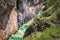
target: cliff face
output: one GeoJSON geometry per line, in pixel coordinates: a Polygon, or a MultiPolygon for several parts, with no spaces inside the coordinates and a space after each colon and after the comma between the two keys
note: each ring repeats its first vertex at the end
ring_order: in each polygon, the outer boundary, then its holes
{"type": "MultiPolygon", "coordinates": [[[[8,37],[10,34],[13,33],[17,28],[18,27],[18,24],[20,26],[20,24],[22,24],[23,23],[23,21],[27,21],[28,19],[31,19],[34,16],[36,15],[37,12],[38,12],[39,8],[40,5],[37,5],[36,7],[33,6],[32,4],[33,4],[32,1],[31,2],[29,1],[29,2],[26,0],[25,2],[21,0],[0,0],[0,28],[2,30],[2,33],[5,33],[5,37],[8,37]],[[32,5],[30,8],[29,3],[30,3],[30,5],[32,5]],[[26,4],[26,1],[27,1],[27,4],[26,4]],[[25,4],[22,3],[24,2],[25,4]],[[35,11],[36,11],[36,14],[35,11]],[[17,21],[19,21],[17,22],[17,21]],[[31,3],[32,3],[32,4],[31,3]],[[26,5],[25,5],[26,4],[26,5]],[[25,6],[24,6],[25,5],[25,6]],[[26,19],[26,20],[25,20],[26,19]]],[[[35,3],[37,1],[38,4],[39,0],[38,1],[37,0],[35,0],[35,3]]],[[[40,9],[41,9],[41,7],[43,6],[42,3],[40,9]]],[[[3,38],[4,38],[4,35],[3,38]]]]}
{"type": "Polygon", "coordinates": [[[0,0],[0,16],[4,15],[4,11],[5,13],[8,8],[9,10],[13,8],[12,5],[13,7],[16,3],[16,0],[0,0]]]}
{"type": "Polygon", "coordinates": [[[9,0],[11,1],[7,0],[0,0],[0,28],[1,26],[3,30],[4,29],[6,29],[2,27],[7,26],[6,25],[9,18],[9,16],[11,12],[11,11],[16,3],[16,1],[14,0],[9,0]],[[8,4],[9,3],[11,4],[8,4]],[[13,4],[13,5],[12,6],[12,4],[13,4]],[[3,25],[2,26],[2,24],[3,24],[3,25]]]}
{"type": "Polygon", "coordinates": [[[5,40],[5,37],[8,37],[8,35],[10,35],[12,32],[11,32],[11,28],[12,28],[12,30],[14,30],[13,27],[15,28],[17,24],[15,23],[17,20],[16,20],[17,19],[16,16],[17,15],[14,10],[16,9],[14,7],[15,7],[15,4],[16,4],[16,0],[0,0],[0,29],[1,31],[0,32],[1,35],[0,36],[3,39],[0,39],[0,40],[5,40]],[[15,22],[13,22],[13,19],[15,22]],[[14,10],[12,10],[14,8],[14,10]],[[12,12],[12,11],[14,11],[12,12]],[[15,15],[14,14],[15,14],[15,15]],[[11,22],[12,22],[12,23],[11,22]],[[8,30],[8,31],[7,31],[8,30]]]}

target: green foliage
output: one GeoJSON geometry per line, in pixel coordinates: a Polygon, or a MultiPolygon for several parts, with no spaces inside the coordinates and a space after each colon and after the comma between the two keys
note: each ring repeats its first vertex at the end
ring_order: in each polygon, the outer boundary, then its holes
{"type": "Polygon", "coordinates": [[[45,31],[41,32],[35,32],[33,33],[29,36],[23,39],[26,40],[51,40],[54,39],[53,36],[55,37],[55,36],[60,34],[60,28],[56,27],[52,27],[51,25],[51,27],[46,29],[45,31]],[[53,39],[51,39],[51,38],[52,38],[53,39]]]}
{"type": "Polygon", "coordinates": [[[47,0],[45,6],[46,4],[46,8],[49,8],[52,4],[56,3],[57,0],[47,0]]]}
{"type": "MultiPolygon", "coordinates": [[[[44,10],[43,15],[42,17],[36,16],[33,24],[34,24],[32,27],[35,27],[35,25],[37,26],[37,25],[40,25],[39,27],[42,28],[43,26],[46,27],[42,32],[38,32],[37,30],[36,32],[33,33],[30,35],[28,37],[24,38],[24,40],[60,40],[60,24],[59,23],[60,23],[60,20],[58,20],[58,15],[60,15],[60,1],[59,0],[47,0],[45,4],[46,7],[45,8],[46,8],[46,10],[44,10]],[[47,24],[50,24],[50,26],[49,27],[46,25],[46,26],[42,25],[45,21],[47,24]],[[42,26],[41,25],[42,25],[42,26]]],[[[59,16],[60,17],[60,16],[59,16]]],[[[60,19],[60,18],[59,19],[60,19]]]]}
{"type": "Polygon", "coordinates": [[[52,36],[56,36],[56,35],[60,34],[60,28],[52,27],[51,27],[47,29],[41,34],[41,39],[44,40],[51,40],[52,36]]]}

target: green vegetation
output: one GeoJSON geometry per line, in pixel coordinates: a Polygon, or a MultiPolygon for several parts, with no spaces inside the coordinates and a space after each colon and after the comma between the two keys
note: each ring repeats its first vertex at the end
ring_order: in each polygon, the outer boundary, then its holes
{"type": "Polygon", "coordinates": [[[45,5],[45,9],[43,13],[43,16],[40,17],[38,16],[35,17],[35,20],[32,26],[33,28],[37,26],[41,28],[39,29],[43,31],[38,31],[34,32],[30,35],[23,39],[26,40],[60,40],[60,1],[58,0],[49,0],[47,1],[46,1],[45,5]],[[43,23],[47,23],[47,25],[45,24],[43,23]],[[49,25],[49,26],[48,27],[48,25],[49,25]]]}
{"type": "Polygon", "coordinates": [[[58,27],[54,27],[50,26],[52,27],[46,29],[42,32],[35,32],[33,33],[29,36],[23,39],[26,40],[49,40],[56,39],[56,40],[60,39],[60,28],[58,27]]]}

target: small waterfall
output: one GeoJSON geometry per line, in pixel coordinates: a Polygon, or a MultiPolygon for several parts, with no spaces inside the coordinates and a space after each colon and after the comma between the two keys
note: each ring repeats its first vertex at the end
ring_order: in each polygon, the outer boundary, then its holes
{"type": "MultiPolygon", "coordinates": [[[[36,15],[36,7],[35,7],[31,4],[34,4],[34,1],[32,0],[28,1],[26,0],[22,0],[22,6],[24,11],[23,14],[25,19],[30,19],[36,15]],[[27,1],[27,2],[26,3],[26,1],[27,1]],[[30,7],[30,5],[31,5],[31,6],[30,7]]],[[[21,20],[22,20],[22,19],[21,18],[21,20]]]]}
{"type": "MultiPolygon", "coordinates": [[[[32,19],[39,11],[41,9],[36,8],[38,7],[33,5],[36,4],[40,1],[38,0],[22,0],[20,1],[18,0],[17,6],[18,8],[18,24],[20,25],[27,21],[32,19]]],[[[41,7],[40,6],[40,8],[41,8],[41,7]]]]}

